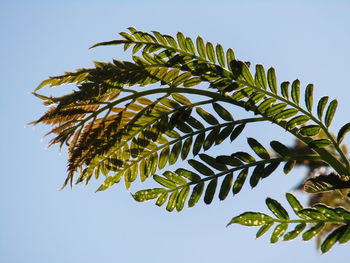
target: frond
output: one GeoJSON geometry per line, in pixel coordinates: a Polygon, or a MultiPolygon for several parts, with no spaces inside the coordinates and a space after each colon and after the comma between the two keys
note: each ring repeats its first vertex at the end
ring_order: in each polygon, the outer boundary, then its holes
{"type": "Polygon", "coordinates": [[[337,224],[336,228],[324,239],[321,245],[321,250],[324,254],[329,251],[335,243],[343,244],[350,241],[350,212],[341,207],[334,208],[321,204],[317,204],[310,208],[303,208],[299,201],[291,194],[287,192],[286,197],[288,202],[294,212],[298,217],[298,219],[290,219],[288,212],[279,202],[273,199],[269,198],[266,199],[266,204],[269,210],[273,213],[274,217],[268,215],[263,213],[253,212],[246,212],[233,218],[228,225],[234,224],[238,224],[246,226],[261,226],[255,236],[258,238],[268,232],[275,223],[276,225],[271,234],[270,243],[276,243],[282,236],[284,241],[289,241],[294,239],[301,235],[303,241],[307,241],[321,234],[323,229],[329,225],[337,224]],[[286,231],[291,223],[296,225],[294,229],[288,232],[286,231]]]}
{"type": "MultiPolygon", "coordinates": [[[[123,180],[127,189],[138,177],[142,182],[150,178],[160,185],[155,188],[138,191],[133,195],[134,199],[141,202],[154,199],[158,206],[165,204],[168,211],[181,211],[187,205],[192,208],[202,197],[206,204],[210,204],[216,195],[222,201],[230,194],[239,194],[246,181],[253,188],[270,175],[282,164],[284,173],[289,173],[295,165],[306,160],[324,162],[336,171],[330,175],[313,178],[306,181],[305,188],[309,193],[347,189],[350,166],[342,141],[350,129],[350,123],[345,124],[334,137],[330,129],[338,104],[337,100],[324,96],[316,103],[313,96],[314,86],[309,84],[303,89],[299,80],[278,83],[275,69],[271,67],[267,70],[260,64],[255,65],[236,59],[233,49],[225,49],[219,44],[204,41],[199,35],[194,41],[180,32],[174,37],[154,31],[150,33],[140,31],[130,27],[127,32],[120,32],[121,39],[98,43],[91,48],[117,45],[131,51],[131,61],[94,62],[94,68],[83,68],[44,80],[33,92],[43,103],[51,108],[33,124],[44,124],[53,126],[49,133],[55,137],[49,143],[68,146],[68,174],[63,187],[69,183],[88,183],[93,177],[98,178],[103,174],[106,178],[97,191],[102,191],[123,180]],[[270,142],[269,150],[254,138],[247,139],[251,152],[241,150],[214,158],[205,152],[228,140],[232,141],[241,135],[247,125],[260,122],[270,122],[295,136],[308,151],[294,152],[282,143],[274,140],[270,142]],[[45,87],[56,87],[71,83],[77,88],[63,96],[47,96],[37,93],[45,87]],[[233,116],[232,109],[240,109],[251,114],[250,118],[233,116]],[[175,164],[180,160],[189,165],[172,171],[168,168],[175,164]]],[[[258,236],[263,235],[275,222],[280,223],[273,232],[271,241],[275,242],[282,236],[291,222],[286,211],[274,200],[268,198],[267,205],[278,219],[263,214],[248,212],[234,219],[231,223],[254,224],[261,225],[258,236]]],[[[335,241],[347,242],[349,229],[345,211],[338,218],[343,225],[332,232],[321,247],[325,253],[335,241]]],[[[310,221],[300,222],[295,230],[284,236],[287,240],[301,233],[307,224],[316,219],[309,216],[322,208],[316,206],[310,210],[300,208],[297,216],[310,221]]],[[[306,241],[319,233],[332,217],[326,217],[302,235],[306,241]]],[[[292,206],[297,204],[289,194],[288,200],[292,206]]]]}

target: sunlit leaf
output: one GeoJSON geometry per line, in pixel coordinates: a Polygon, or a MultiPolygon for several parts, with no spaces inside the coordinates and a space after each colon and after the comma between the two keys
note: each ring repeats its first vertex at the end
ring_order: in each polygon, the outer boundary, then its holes
{"type": "Polygon", "coordinates": [[[217,183],[218,179],[217,178],[213,178],[209,183],[205,192],[204,199],[205,204],[210,204],[212,201],[216,191],[217,183]]]}
{"type": "Polygon", "coordinates": [[[282,220],[289,220],[289,216],[288,213],[282,206],[279,202],[273,199],[269,198],[266,199],[266,204],[267,206],[273,214],[277,217],[282,220]]]}
{"type": "Polygon", "coordinates": [[[268,152],[258,141],[253,138],[248,138],[247,140],[249,145],[258,156],[263,159],[270,159],[270,156],[268,152]]]}
{"type": "Polygon", "coordinates": [[[230,173],[226,175],[222,183],[219,194],[219,199],[221,200],[225,200],[231,189],[233,180],[233,173],[230,173]]]}
{"type": "Polygon", "coordinates": [[[228,225],[235,224],[235,223],[238,224],[248,226],[259,226],[264,225],[268,223],[272,222],[273,219],[269,216],[265,214],[261,213],[250,212],[246,212],[242,214],[231,219],[231,220],[228,225]]]}
{"type": "Polygon", "coordinates": [[[300,98],[300,82],[297,78],[297,80],[293,81],[291,91],[291,97],[293,101],[295,104],[299,104],[300,98]]]}
{"type": "Polygon", "coordinates": [[[321,121],[324,111],[324,110],[329,98],[328,96],[326,96],[322,97],[319,101],[317,107],[317,111],[318,117],[321,121]]]}
{"type": "Polygon", "coordinates": [[[345,136],[350,130],[350,122],[341,127],[339,131],[337,137],[337,141],[339,145],[343,140],[345,136]]]}
{"type": "Polygon", "coordinates": [[[322,231],[325,226],[325,223],[323,222],[321,222],[312,227],[308,230],[303,233],[302,238],[305,241],[309,240],[322,231]]]}
{"type": "Polygon", "coordinates": [[[272,68],[269,68],[267,76],[268,80],[268,84],[271,91],[276,94],[277,92],[277,82],[275,73],[275,69],[271,67],[272,68]]]}
{"type": "Polygon", "coordinates": [[[202,182],[198,183],[200,184],[195,185],[195,186],[192,191],[192,193],[188,201],[188,205],[189,207],[193,207],[199,200],[203,192],[204,188],[204,183],[202,182]]]}
{"type": "Polygon", "coordinates": [[[248,174],[248,168],[242,169],[235,181],[233,187],[232,192],[233,190],[233,194],[235,194],[239,193],[243,186],[245,181],[248,174]]]}
{"type": "Polygon", "coordinates": [[[288,224],[286,223],[282,223],[278,225],[277,225],[273,231],[271,236],[270,241],[272,243],[276,243],[283,234],[284,234],[288,227],[288,224]]]}
{"type": "Polygon", "coordinates": [[[196,160],[192,159],[188,161],[189,164],[200,173],[204,175],[209,176],[214,175],[214,173],[209,167],[202,163],[196,160]]]}
{"type": "Polygon", "coordinates": [[[291,231],[285,234],[283,238],[284,241],[288,241],[294,239],[305,229],[306,225],[305,223],[301,223],[297,225],[296,226],[293,231],[291,231]]]}
{"type": "Polygon", "coordinates": [[[305,91],[305,104],[309,112],[313,111],[312,110],[313,102],[313,84],[308,84],[305,91]]]}
{"type": "Polygon", "coordinates": [[[332,121],[337,108],[338,103],[337,100],[334,100],[330,102],[326,112],[325,119],[325,123],[327,127],[329,127],[332,121]]]}

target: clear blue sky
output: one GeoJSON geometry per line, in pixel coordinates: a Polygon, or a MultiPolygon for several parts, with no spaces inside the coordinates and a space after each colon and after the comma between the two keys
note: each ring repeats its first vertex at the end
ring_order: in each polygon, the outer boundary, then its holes
{"type": "MultiPolygon", "coordinates": [[[[94,50],[87,50],[93,43],[117,38],[117,33],[131,26],[144,30],[156,30],[170,34],[181,31],[191,36],[201,35],[205,39],[234,49],[239,59],[276,67],[279,81],[299,78],[304,86],[310,82],[314,83],[316,97],[327,95],[338,98],[339,108],[332,128],[336,130],[349,120],[350,21],[350,1],[154,1],[35,1],[1,0],[0,5],[0,61],[1,83],[0,104],[1,122],[0,137],[2,141],[0,149],[1,178],[0,203],[0,262],[12,263],[147,262],[157,263],[162,262],[288,262],[303,261],[316,262],[344,261],[349,255],[350,249],[349,244],[340,246],[336,245],[332,251],[322,256],[316,251],[314,242],[291,241],[269,245],[268,236],[255,240],[255,230],[239,226],[225,228],[226,223],[235,215],[247,210],[265,210],[264,199],[268,196],[283,201],[285,192],[290,190],[302,177],[303,171],[298,169],[288,176],[279,171],[264,181],[252,192],[247,186],[240,195],[223,202],[215,200],[211,206],[200,205],[179,213],[170,213],[149,203],[144,204],[136,203],[122,185],[97,194],[93,193],[99,183],[57,191],[65,177],[66,167],[64,151],[60,156],[58,148],[44,149],[48,141],[39,142],[43,134],[49,130],[45,127],[23,127],[36,118],[45,110],[38,100],[29,94],[40,81],[51,75],[55,75],[81,67],[91,66],[93,60],[109,60],[113,58],[127,58],[120,48],[101,48],[94,50]]],[[[264,129],[251,129],[243,136],[254,136],[265,144],[274,139],[286,140],[289,145],[293,140],[281,131],[272,131],[269,124],[264,129]]],[[[232,147],[247,147],[244,143],[226,146],[223,151],[233,151],[232,147]]]]}

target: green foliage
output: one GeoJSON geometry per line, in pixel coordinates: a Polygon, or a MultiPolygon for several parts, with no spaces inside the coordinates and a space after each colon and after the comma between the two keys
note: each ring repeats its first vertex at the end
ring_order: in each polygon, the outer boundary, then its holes
{"type": "MultiPolygon", "coordinates": [[[[131,27],[128,32],[120,33],[121,39],[98,43],[92,47],[121,45],[125,50],[130,50],[132,61],[94,62],[94,68],[84,68],[45,80],[35,89],[34,94],[47,106],[51,106],[47,112],[33,124],[41,123],[53,126],[49,134],[55,135],[50,144],[68,145],[68,175],[63,186],[69,183],[88,183],[94,177],[106,176],[97,191],[103,191],[122,181],[128,189],[138,177],[142,182],[150,178],[158,185],[154,188],[136,191],[132,196],[138,202],[153,200],[157,206],[164,206],[167,211],[181,211],[186,206],[193,207],[203,198],[204,204],[210,204],[217,197],[221,200],[239,193],[247,181],[252,189],[282,166],[286,175],[297,165],[304,162],[321,162],[334,169],[335,173],[308,179],[305,184],[305,191],[315,193],[348,189],[349,185],[347,179],[350,175],[349,162],[342,142],[350,127],[348,122],[342,127],[335,138],[329,130],[338,105],[335,99],[327,105],[329,97],[322,97],[317,104],[317,117],[313,112],[313,84],[308,84],[304,91],[299,80],[278,84],[275,69],[271,67],[266,71],[261,64],[255,65],[255,72],[251,72],[251,63],[238,60],[231,48],[226,50],[219,44],[213,44],[198,37],[194,41],[180,32],[174,37],[154,31],[150,33],[139,31],[131,27]],[[270,144],[271,150],[254,138],[247,138],[247,151],[239,150],[214,157],[205,152],[227,141],[233,141],[242,134],[247,125],[268,121],[295,136],[305,147],[306,151],[293,151],[281,142],[272,139],[270,144]],[[64,84],[75,84],[76,90],[63,96],[50,97],[37,93],[45,86],[55,87],[64,84]],[[232,115],[232,107],[250,112],[251,118],[238,118],[232,115]],[[170,167],[181,160],[184,166],[173,171],[170,167]]],[[[323,252],[328,251],[335,242],[346,243],[349,239],[348,212],[339,208],[317,206],[303,209],[294,196],[287,194],[287,200],[300,220],[290,220],[287,212],[277,201],[268,198],[265,203],[276,218],[260,213],[247,212],[235,218],[230,222],[250,226],[261,226],[256,237],[263,235],[277,222],[271,236],[271,242],[276,243],[282,235],[284,240],[291,240],[301,234],[305,241],[320,234],[330,221],[341,225],[326,238],[321,247],[323,252]],[[290,223],[297,223],[295,230],[285,233],[290,223]],[[306,225],[315,224],[303,233],[306,225]]]]}
{"type": "Polygon", "coordinates": [[[324,229],[327,224],[332,224],[337,223],[337,227],[324,239],[321,245],[321,251],[325,253],[330,250],[333,245],[337,242],[342,244],[350,240],[350,212],[343,209],[334,208],[319,204],[314,206],[313,208],[303,208],[295,197],[291,194],[287,192],[286,196],[287,200],[299,219],[290,219],[287,211],[279,202],[270,198],[265,199],[268,209],[273,213],[275,217],[272,217],[266,214],[254,212],[246,212],[231,219],[228,225],[234,224],[238,224],[246,226],[260,226],[260,227],[256,235],[257,238],[268,232],[268,231],[273,225],[277,224],[271,234],[270,243],[276,243],[282,235],[284,241],[290,241],[302,234],[302,239],[306,241],[311,239],[320,233],[324,229]],[[296,224],[295,228],[287,233],[287,230],[290,224],[296,224]],[[309,229],[306,225],[310,225],[309,229]]]}

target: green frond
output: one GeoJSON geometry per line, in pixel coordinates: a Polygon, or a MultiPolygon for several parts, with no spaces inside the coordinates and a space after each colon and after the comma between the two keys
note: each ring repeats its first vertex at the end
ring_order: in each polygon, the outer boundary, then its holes
{"type": "Polygon", "coordinates": [[[300,235],[305,242],[321,234],[322,230],[329,224],[337,224],[335,228],[323,241],[321,245],[321,252],[326,253],[337,241],[340,245],[349,242],[350,238],[350,212],[345,210],[342,208],[334,208],[319,204],[315,205],[314,208],[303,208],[295,197],[291,194],[287,192],[286,196],[289,203],[298,217],[298,219],[290,219],[287,211],[279,202],[273,199],[269,198],[266,199],[266,204],[270,211],[274,214],[275,218],[263,213],[255,212],[246,212],[231,219],[228,225],[234,224],[238,224],[246,226],[261,226],[256,235],[257,238],[268,232],[268,231],[273,225],[277,224],[271,234],[270,243],[276,243],[282,235],[284,241],[289,241],[294,239],[300,235]],[[296,224],[295,228],[287,233],[286,232],[290,224],[296,224]]]}
{"type": "MultiPolygon", "coordinates": [[[[309,161],[321,162],[333,168],[335,173],[313,177],[306,181],[304,187],[307,192],[341,191],[344,196],[348,194],[350,170],[350,164],[342,143],[345,136],[350,130],[350,123],[345,124],[334,137],[330,129],[339,102],[334,99],[328,104],[329,96],[322,97],[314,106],[314,85],[308,84],[304,89],[298,79],[290,84],[287,80],[278,84],[276,70],[271,66],[267,71],[259,64],[254,67],[250,63],[237,59],[232,49],[225,49],[220,45],[205,41],[199,36],[194,40],[180,32],[174,37],[156,31],[144,32],[129,26],[128,31],[119,33],[121,39],[98,43],[90,48],[102,46],[120,46],[131,54],[130,62],[114,59],[110,62],[94,62],[93,68],[83,68],[44,80],[32,93],[51,108],[38,119],[30,124],[44,124],[52,126],[50,144],[68,145],[68,174],[64,184],[87,183],[94,177],[105,176],[105,180],[96,191],[101,191],[123,181],[128,189],[137,178],[142,182],[150,178],[159,186],[155,188],[137,191],[132,197],[139,202],[154,200],[157,206],[164,205],[167,211],[182,211],[186,205],[193,208],[202,197],[205,204],[211,204],[216,196],[223,201],[231,194],[236,195],[241,191],[246,181],[253,188],[283,165],[283,171],[286,175],[298,164],[309,161]],[[228,140],[233,141],[241,135],[247,125],[261,122],[270,122],[296,137],[307,149],[307,154],[294,151],[279,141],[272,140],[268,149],[255,139],[248,136],[248,151],[241,149],[215,157],[204,153],[228,140]],[[62,96],[47,96],[37,93],[45,87],[56,87],[72,83],[77,89],[62,96]],[[237,118],[234,109],[241,109],[255,116],[237,118]],[[169,167],[181,161],[189,165],[172,171],[169,167]]],[[[345,209],[320,205],[305,209],[293,195],[287,193],[287,200],[299,219],[292,220],[281,204],[275,200],[269,198],[265,201],[274,217],[261,213],[247,212],[232,219],[229,224],[236,223],[249,226],[261,226],[256,235],[260,237],[273,227],[270,242],[275,243],[282,237],[286,241],[301,235],[304,240],[320,237],[329,224],[337,224],[336,228],[325,238],[321,246],[322,252],[326,252],[336,243],[347,243],[350,238],[350,213],[345,209]],[[294,229],[288,232],[288,224],[297,224],[294,229]]]]}

